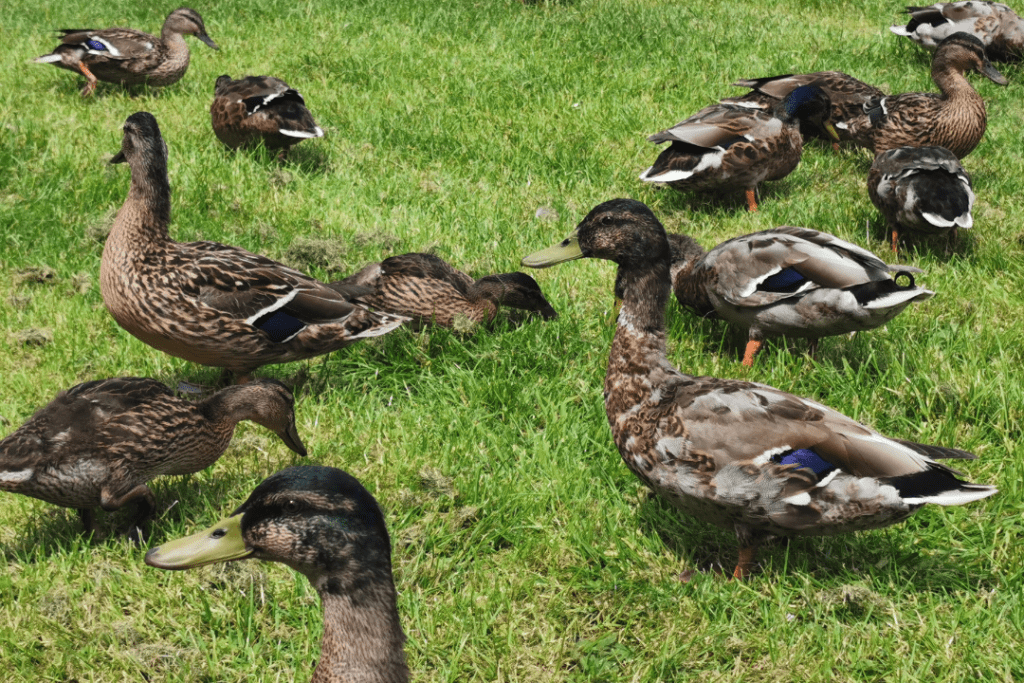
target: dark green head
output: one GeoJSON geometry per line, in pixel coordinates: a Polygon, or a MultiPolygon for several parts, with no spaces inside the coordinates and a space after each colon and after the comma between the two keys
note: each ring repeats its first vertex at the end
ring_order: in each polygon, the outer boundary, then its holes
{"type": "Polygon", "coordinates": [[[831,122],[832,105],[830,97],[821,87],[814,85],[804,85],[793,90],[777,105],[774,111],[774,115],[785,123],[794,124],[802,122],[824,132],[834,141],[838,142],[839,138],[831,122]]]}

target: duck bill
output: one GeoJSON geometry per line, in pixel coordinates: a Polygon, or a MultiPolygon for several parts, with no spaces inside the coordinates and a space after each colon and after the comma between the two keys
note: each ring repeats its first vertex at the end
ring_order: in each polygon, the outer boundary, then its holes
{"type": "Polygon", "coordinates": [[[995,83],[1004,86],[1008,85],[1008,80],[999,71],[994,68],[990,62],[986,61],[981,70],[981,74],[985,76],[995,83]]]}
{"type": "Polygon", "coordinates": [[[522,259],[522,266],[533,268],[544,268],[568,261],[583,258],[583,254],[578,242],[578,237],[574,234],[555,246],[538,251],[522,259]]]}
{"type": "Polygon", "coordinates": [[[253,550],[247,547],[242,535],[241,526],[242,514],[237,514],[219,522],[206,530],[190,536],[169,542],[149,550],[145,557],[145,562],[150,566],[170,570],[181,570],[214,563],[242,559],[252,554],[253,550]]]}
{"type": "Polygon", "coordinates": [[[117,164],[124,163],[127,161],[123,150],[119,150],[109,161],[110,164],[117,164]]]}
{"type": "Polygon", "coordinates": [[[839,143],[840,139],[836,130],[831,122],[829,121],[823,123],[823,127],[827,133],[834,142],[839,143]]]}
{"type": "Polygon", "coordinates": [[[196,37],[202,42],[213,49],[219,50],[219,47],[215,43],[207,34],[203,33],[204,34],[197,34],[196,37]]]}
{"type": "Polygon", "coordinates": [[[307,456],[307,450],[304,446],[298,434],[294,421],[284,430],[277,433],[284,443],[294,452],[303,457],[307,456]]]}

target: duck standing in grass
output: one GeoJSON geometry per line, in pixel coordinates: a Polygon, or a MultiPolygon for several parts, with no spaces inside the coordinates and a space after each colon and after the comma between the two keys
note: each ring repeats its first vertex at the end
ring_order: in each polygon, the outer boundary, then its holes
{"type": "Polygon", "coordinates": [[[173,11],[164,22],[160,38],[130,28],[88,29],[61,29],[62,43],[50,53],[34,59],[38,63],[51,63],[58,67],[81,74],[88,80],[81,96],[88,96],[93,93],[99,80],[125,85],[148,84],[152,86],[167,86],[181,79],[189,66],[190,52],[183,35],[192,35],[213,49],[220,49],[207,34],[201,15],[193,9],[182,7],[173,11]]]}
{"type": "Polygon", "coordinates": [[[867,103],[861,115],[836,126],[860,145],[876,154],[899,147],[941,146],[947,148],[960,159],[968,155],[981,141],[987,126],[985,103],[964,75],[967,70],[977,71],[999,85],[1006,85],[1007,81],[990,63],[980,39],[960,31],[944,39],[934,53],[930,74],[942,94],[920,92],[877,98],[867,103]]]}
{"type": "Polygon", "coordinates": [[[967,0],[959,2],[939,3],[928,6],[906,8],[906,12],[911,18],[905,26],[891,26],[890,30],[897,35],[904,36],[930,50],[934,50],[943,39],[956,32],[965,32],[973,35],[982,41],[988,58],[998,61],[1020,60],[1024,55],[1024,20],[1005,4],[978,0],[967,0]]]}
{"type": "Polygon", "coordinates": [[[538,313],[545,320],[556,319],[557,315],[533,278],[520,272],[491,275],[476,280],[433,254],[409,253],[388,258],[378,263],[370,263],[354,275],[342,280],[340,284],[366,286],[374,291],[359,298],[376,309],[408,317],[417,325],[434,324],[450,328],[457,327],[460,320],[468,324],[490,323],[497,314],[499,307],[505,306],[538,313]]]}
{"type": "Polygon", "coordinates": [[[778,180],[792,172],[801,161],[803,141],[799,131],[801,121],[812,127],[827,130],[835,142],[839,139],[829,119],[832,106],[827,94],[818,86],[797,87],[776,106],[772,115],[744,106],[725,104],[712,105],[670,128],[650,136],[648,140],[655,143],[671,143],[639,178],[645,182],[664,183],[681,190],[743,190],[749,211],[757,211],[756,188],[763,180],[778,180]]]}
{"type": "Polygon", "coordinates": [[[296,431],[293,395],[281,382],[262,379],[244,386],[228,387],[200,402],[185,401],[160,382],[145,378],[114,378],[83,383],[62,392],[0,443],[0,490],[23,494],[60,506],[77,508],[87,532],[93,531],[93,510],[98,507],[109,512],[133,502],[138,507],[127,534],[138,543],[142,526],[155,510],[155,498],[146,483],[158,475],[181,475],[195,473],[213,464],[228,447],[238,422],[249,419],[275,432],[289,448],[303,457],[307,453],[296,431]]]}
{"type": "Polygon", "coordinates": [[[684,235],[670,235],[672,287],[679,303],[705,317],[717,317],[749,329],[749,339],[742,363],[750,367],[765,338],[778,336],[810,338],[812,356],[819,338],[872,329],[884,325],[911,304],[931,298],[935,293],[915,285],[914,274],[922,271],[910,266],[888,265],[868,251],[826,233],[798,227],[784,226],[731,239],[706,252],[694,239],[684,235]]]}
{"type": "Polygon", "coordinates": [[[685,375],[666,359],[664,309],[671,291],[671,250],[664,228],[647,206],[634,200],[616,199],[596,206],[564,242],[524,258],[524,266],[545,267],[577,258],[600,258],[618,263],[617,285],[623,296],[604,385],[605,405],[614,441],[626,465],[651,489],[691,516],[736,532],[740,550],[733,576],[740,579],[752,571],[758,546],[769,536],[827,535],[887,526],[906,519],[927,503],[958,506],[996,494],[995,487],[967,483],[935,458],[975,458],[965,451],[887,437],[819,403],[753,382],[685,375]]]}
{"type": "Polygon", "coordinates": [[[897,251],[899,232],[906,231],[927,234],[949,233],[955,240],[958,228],[969,229],[973,226],[972,209],[975,199],[970,178],[954,154],[943,147],[902,147],[883,152],[876,157],[869,172],[867,183],[870,199],[885,218],[891,231],[893,252],[897,251]]]}
{"type": "Polygon", "coordinates": [[[152,548],[145,556],[146,564],[163,569],[178,570],[219,562],[251,558],[284,563],[304,575],[321,597],[324,625],[320,657],[310,683],[405,683],[410,677],[404,654],[405,637],[399,621],[396,591],[392,574],[390,541],[383,515],[376,500],[354,477],[337,468],[317,466],[291,467],[266,478],[230,516],[202,532],[152,548]]]}
{"type": "Polygon", "coordinates": [[[373,312],[352,301],[356,295],[368,292],[366,288],[329,286],[270,259],[237,248],[207,241],[187,243],[174,242],[169,235],[171,200],[167,171],[167,149],[153,115],[139,111],[125,120],[122,149],[110,162],[127,162],[131,169],[131,187],[104,246],[99,282],[105,305],[118,324],[142,341],[173,356],[209,366],[222,367],[238,381],[246,381],[252,372],[263,365],[304,359],[327,353],[364,338],[383,335],[404,323],[405,317],[373,312]]]}
{"type": "Polygon", "coordinates": [[[269,76],[251,76],[236,80],[227,75],[221,75],[215,82],[214,98],[210,111],[213,130],[220,141],[231,149],[262,144],[269,150],[281,150],[282,156],[295,144],[305,139],[323,137],[323,130],[317,125],[299,92],[292,88],[283,80],[269,76]]]}

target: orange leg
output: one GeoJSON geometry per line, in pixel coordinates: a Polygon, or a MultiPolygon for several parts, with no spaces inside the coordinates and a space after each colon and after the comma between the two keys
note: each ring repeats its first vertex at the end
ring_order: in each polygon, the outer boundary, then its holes
{"type": "Polygon", "coordinates": [[[754,358],[760,349],[763,343],[762,341],[754,340],[749,340],[747,345],[742,363],[745,366],[752,367],[753,365],[754,358]]]}
{"type": "Polygon", "coordinates": [[[87,83],[85,87],[82,91],[82,96],[87,97],[91,95],[97,86],[97,79],[88,68],[84,62],[79,62],[78,67],[80,71],[87,79],[87,83]]]}
{"type": "Polygon", "coordinates": [[[748,206],[748,210],[751,212],[756,212],[758,208],[755,195],[755,190],[751,188],[746,190],[745,194],[748,206]]]}
{"type": "Polygon", "coordinates": [[[733,579],[742,580],[751,574],[754,566],[757,548],[757,545],[752,545],[740,547],[738,555],[738,561],[732,576],[733,579]]]}
{"type": "Polygon", "coordinates": [[[892,234],[892,240],[891,245],[893,253],[898,253],[898,231],[893,227],[892,234]]]}

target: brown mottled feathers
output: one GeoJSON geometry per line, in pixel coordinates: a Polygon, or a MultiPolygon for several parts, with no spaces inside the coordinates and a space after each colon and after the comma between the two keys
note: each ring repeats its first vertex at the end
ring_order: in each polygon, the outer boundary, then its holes
{"type": "Polygon", "coordinates": [[[254,146],[262,142],[267,149],[286,149],[306,138],[323,137],[323,131],[317,124],[306,107],[303,97],[283,80],[268,76],[251,76],[233,81],[228,75],[222,75],[216,80],[214,98],[210,111],[213,130],[222,143],[233,149],[244,146],[254,146]]]}
{"type": "Polygon", "coordinates": [[[907,7],[905,12],[911,16],[906,26],[890,26],[892,33],[906,37],[930,50],[934,50],[943,39],[956,32],[965,32],[973,35],[981,41],[989,58],[996,61],[1009,61],[1020,60],[1024,54],[1024,21],[1006,4],[976,0],[964,0],[957,2],[939,3],[923,7],[907,7]]]}

